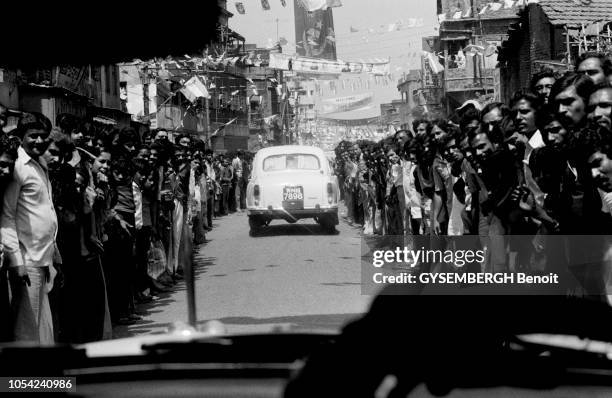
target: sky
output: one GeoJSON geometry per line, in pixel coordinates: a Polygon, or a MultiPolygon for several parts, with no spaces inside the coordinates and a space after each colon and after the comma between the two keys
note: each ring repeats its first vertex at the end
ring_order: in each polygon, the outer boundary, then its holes
{"type": "MultiPolygon", "coordinates": [[[[355,61],[379,58],[391,58],[391,72],[395,81],[411,69],[420,69],[421,36],[437,34],[436,0],[342,0],[343,6],[333,8],[333,14],[336,42],[337,57],[344,61],[355,61]],[[402,20],[407,22],[409,18],[422,18],[424,27],[381,33],[369,33],[368,28],[379,29],[381,25],[388,25],[402,20]],[[351,33],[351,26],[359,32],[351,33]]],[[[245,8],[245,15],[238,14],[234,0],[228,0],[228,10],[234,14],[229,23],[231,28],[245,37],[247,44],[255,44],[259,47],[272,46],[277,40],[277,24],[279,37],[283,37],[290,43],[295,43],[294,8],[294,0],[286,0],[286,7],[282,7],[281,0],[269,0],[271,10],[264,11],[259,0],[241,0],[245,8]]],[[[399,99],[400,95],[394,83],[382,90],[377,90],[376,103],[389,102],[393,99],[399,99]]],[[[294,48],[283,48],[284,53],[295,53],[294,48]]]]}
{"type": "MultiPolygon", "coordinates": [[[[382,58],[391,57],[394,63],[411,65],[412,61],[399,57],[413,50],[421,50],[421,35],[435,34],[434,28],[437,24],[436,11],[436,0],[342,0],[342,7],[333,8],[333,13],[337,44],[337,54],[339,58],[350,61],[362,58],[382,58]],[[368,34],[367,29],[371,27],[376,28],[396,22],[401,19],[405,21],[409,18],[424,18],[424,27],[391,32],[387,34],[368,34]],[[350,27],[356,28],[360,32],[350,33],[350,27]]],[[[277,41],[277,24],[278,26],[278,37],[284,37],[290,42],[295,42],[294,11],[294,0],[286,0],[286,7],[282,7],[281,0],[269,0],[271,11],[264,11],[259,0],[242,0],[246,11],[243,16],[236,11],[234,0],[228,0],[228,10],[235,14],[230,20],[230,27],[246,38],[246,42],[256,44],[260,47],[264,47],[277,41]]],[[[284,49],[285,52],[293,52],[292,49],[284,49]]]]}

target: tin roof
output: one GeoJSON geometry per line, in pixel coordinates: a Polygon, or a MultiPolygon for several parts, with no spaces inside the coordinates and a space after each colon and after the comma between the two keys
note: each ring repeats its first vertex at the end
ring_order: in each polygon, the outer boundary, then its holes
{"type": "Polygon", "coordinates": [[[538,2],[550,21],[554,25],[566,25],[570,27],[580,27],[581,24],[589,24],[601,21],[607,22],[612,21],[612,0],[539,0],[538,2]]]}

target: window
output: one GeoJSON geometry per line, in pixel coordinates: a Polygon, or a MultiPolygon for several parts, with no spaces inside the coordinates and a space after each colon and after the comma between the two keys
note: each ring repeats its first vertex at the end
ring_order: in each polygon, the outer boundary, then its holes
{"type": "Polygon", "coordinates": [[[263,163],[263,170],[267,172],[289,170],[320,170],[320,164],[317,156],[305,154],[290,154],[284,155],[276,155],[267,157],[263,163]]]}

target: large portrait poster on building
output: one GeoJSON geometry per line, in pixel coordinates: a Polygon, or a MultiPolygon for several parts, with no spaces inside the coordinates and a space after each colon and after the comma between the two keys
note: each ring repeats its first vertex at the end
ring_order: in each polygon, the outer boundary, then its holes
{"type": "Polygon", "coordinates": [[[336,46],[332,12],[331,8],[324,10],[317,10],[312,12],[308,12],[301,0],[295,0],[294,12],[295,18],[297,53],[302,56],[327,59],[330,60],[336,60],[336,46]]]}

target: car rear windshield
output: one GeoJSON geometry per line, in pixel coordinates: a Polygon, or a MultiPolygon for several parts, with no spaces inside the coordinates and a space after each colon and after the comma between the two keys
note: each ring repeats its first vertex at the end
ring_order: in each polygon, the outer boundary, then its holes
{"type": "Polygon", "coordinates": [[[281,155],[275,155],[265,158],[263,164],[263,170],[267,172],[289,170],[320,170],[320,163],[318,157],[310,154],[283,154],[281,155]]]}

